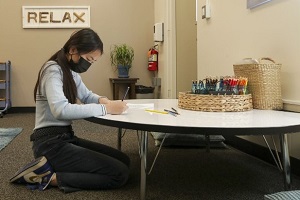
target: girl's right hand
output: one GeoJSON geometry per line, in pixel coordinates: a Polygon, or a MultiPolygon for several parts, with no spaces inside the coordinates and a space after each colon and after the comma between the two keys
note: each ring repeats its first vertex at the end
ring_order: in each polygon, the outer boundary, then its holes
{"type": "Polygon", "coordinates": [[[128,109],[127,103],[123,101],[117,100],[115,101],[109,101],[106,105],[105,103],[106,109],[108,114],[121,114],[126,110],[128,109]]]}

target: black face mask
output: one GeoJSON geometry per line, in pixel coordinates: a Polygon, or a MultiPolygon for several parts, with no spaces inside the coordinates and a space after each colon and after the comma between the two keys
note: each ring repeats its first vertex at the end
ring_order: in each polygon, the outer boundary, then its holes
{"type": "Polygon", "coordinates": [[[87,71],[91,65],[92,64],[84,59],[85,58],[80,57],[79,61],[77,62],[79,63],[74,63],[73,59],[72,61],[72,56],[70,60],[69,63],[70,61],[71,70],[78,73],[82,73],[87,71]]]}

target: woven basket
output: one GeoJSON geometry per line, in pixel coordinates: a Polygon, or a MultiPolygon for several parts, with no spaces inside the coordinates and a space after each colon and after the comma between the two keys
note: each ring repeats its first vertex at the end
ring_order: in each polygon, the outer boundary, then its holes
{"type": "Polygon", "coordinates": [[[251,94],[247,95],[209,95],[193,94],[190,92],[179,92],[178,103],[178,107],[183,109],[199,111],[216,112],[239,112],[251,110],[253,109],[252,103],[252,99],[251,94]]]}
{"type": "Polygon", "coordinates": [[[253,108],[257,109],[270,110],[283,110],[283,104],[281,90],[281,83],[280,76],[281,64],[276,64],[272,59],[268,58],[262,58],[259,60],[268,60],[273,63],[263,64],[259,63],[243,64],[233,65],[234,71],[235,76],[241,77],[240,76],[248,78],[248,93],[252,93],[253,108]]]}

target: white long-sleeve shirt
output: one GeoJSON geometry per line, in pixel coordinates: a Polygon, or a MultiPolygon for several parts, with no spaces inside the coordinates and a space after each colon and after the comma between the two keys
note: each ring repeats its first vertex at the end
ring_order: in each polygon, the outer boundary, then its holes
{"type": "Polygon", "coordinates": [[[73,120],[86,118],[99,115],[106,115],[107,113],[105,105],[99,104],[99,98],[102,96],[95,94],[86,87],[78,73],[71,71],[77,88],[77,97],[83,104],[71,104],[68,100],[64,94],[63,89],[63,73],[60,66],[54,61],[50,61],[46,63],[45,68],[44,74],[41,80],[39,88],[37,92],[36,101],[36,110],[35,129],[51,126],[67,126],[71,124],[73,120]]]}

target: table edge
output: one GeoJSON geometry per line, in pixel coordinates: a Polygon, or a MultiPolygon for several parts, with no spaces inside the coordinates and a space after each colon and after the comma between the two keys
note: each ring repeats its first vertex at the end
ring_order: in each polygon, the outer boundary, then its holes
{"type": "Polygon", "coordinates": [[[153,132],[175,133],[184,134],[191,134],[214,135],[226,135],[230,136],[237,135],[267,135],[282,134],[300,132],[300,125],[294,125],[279,127],[242,127],[244,128],[238,127],[193,127],[175,126],[177,127],[172,126],[147,124],[143,124],[131,122],[116,121],[108,119],[93,117],[84,119],[88,121],[95,123],[113,127],[120,128],[153,132]]]}

